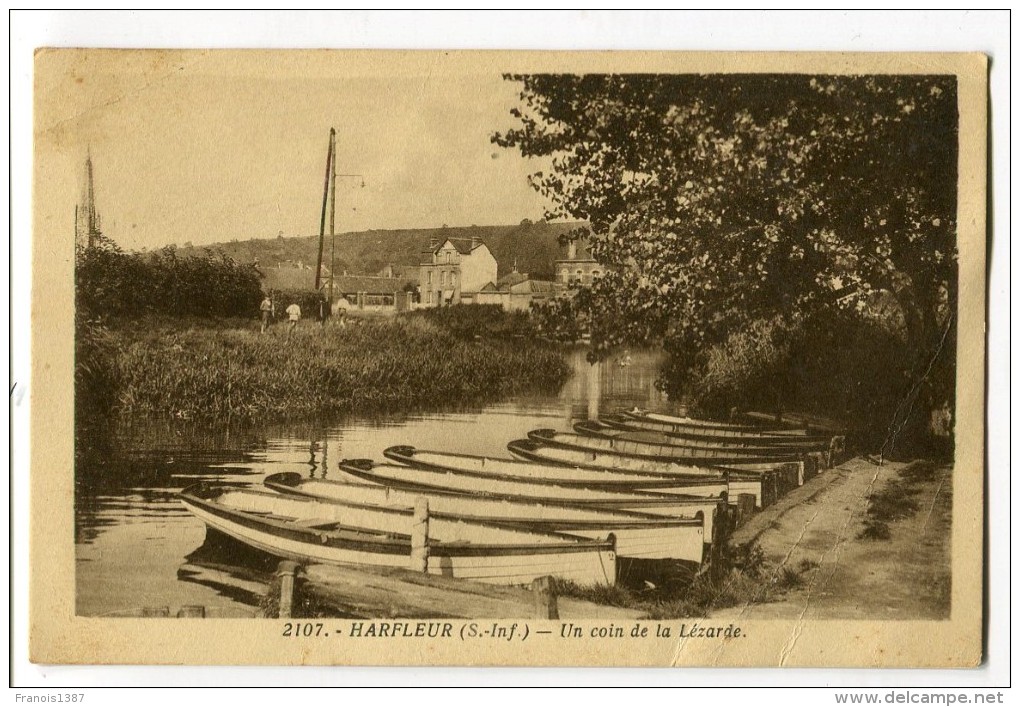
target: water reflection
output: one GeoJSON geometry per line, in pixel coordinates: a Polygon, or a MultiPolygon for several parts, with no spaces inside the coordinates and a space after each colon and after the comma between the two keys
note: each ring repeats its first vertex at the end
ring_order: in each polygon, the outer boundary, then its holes
{"type": "Polygon", "coordinates": [[[182,489],[200,480],[259,487],[265,475],[289,471],[316,478],[338,478],[338,461],[345,458],[382,458],[382,449],[397,444],[506,458],[505,444],[543,426],[567,430],[573,422],[602,410],[634,405],[669,408],[662,394],[654,388],[661,356],[650,352],[633,352],[593,367],[586,362],[584,349],[569,353],[575,373],[560,391],[518,397],[481,408],[452,408],[437,412],[388,414],[371,418],[285,422],[271,425],[213,426],[183,421],[138,421],[120,426],[113,440],[113,452],[100,467],[76,470],[75,538],[76,546],[77,611],[83,615],[109,615],[140,607],[198,605],[226,610],[255,608],[275,564],[274,558],[223,542],[222,535],[207,543],[205,526],[183,509],[176,496],[182,489]]]}

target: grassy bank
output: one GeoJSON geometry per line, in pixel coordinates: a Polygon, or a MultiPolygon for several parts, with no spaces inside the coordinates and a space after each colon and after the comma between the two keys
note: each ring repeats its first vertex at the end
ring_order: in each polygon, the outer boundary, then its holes
{"type": "Polygon", "coordinates": [[[568,581],[558,580],[556,586],[557,595],[572,597],[599,604],[638,610],[650,619],[703,618],[720,609],[778,601],[787,591],[804,583],[800,573],[810,568],[787,569],[778,570],[765,561],[764,553],[754,543],[734,549],[730,554],[728,570],[720,577],[713,579],[708,571],[659,586],[648,584],[640,587],[619,585],[610,587],[595,585],[579,585],[568,581]]]}
{"type": "Polygon", "coordinates": [[[531,390],[559,388],[570,372],[557,350],[532,341],[491,338],[468,340],[454,334],[439,322],[417,317],[357,321],[342,327],[332,322],[323,327],[313,322],[302,322],[290,337],[282,323],[261,334],[256,323],[242,320],[138,320],[113,328],[112,376],[117,388],[115,414],[167,415],[181,418],[270,417],[320,413],[344,413],[447,406],[454,403],[481,402],[531,390]]]}

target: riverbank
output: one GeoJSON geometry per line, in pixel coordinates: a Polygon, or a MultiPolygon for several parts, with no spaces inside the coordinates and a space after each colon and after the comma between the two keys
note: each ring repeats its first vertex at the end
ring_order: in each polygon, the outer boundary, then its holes
{"type": "Polygon", "coordinates": [[[943,619],[949,616],[951,577],[950,547],[952,507],[951,466],[922,461],[876,465],[859,457],[818,475],[755,515],[730,536],[726,571],[714,581],[708,571],[664,586],[626,587],[582,587],[566,584],[560,587],[561,594],[641,611],[646,618],[659,619],[711,617],[729,619],[943,619]]]}
{"type": "Polygon", "coordinates": [[[732,543],[752,543],[761,550],[769,575],[788,584],[780,602],[749,602],[711,612],[712,617],[750,619],[929,619],[947,619],[950,611],[952,486],[952,467],[925,462],[873,464],[859,457],[824,473],[763,512],[733,534],[732,543]]]}
{"type": "Polygon", "coordinates": [[[263,334],[256,323],[244,320],[209,320],[139,319],[110,329],[112,378],[117,386],[114,415],[150,415],[189,419],[257,418],[317,414],[343,414],[441,406],[461,402],[484,402],[531,390],[558,389],[571,372],[558,349],[530,339],[466,338],[457,336],[438,322],[418,317],[399,317],[391,319],[353,320],[344,325],[334,321],[324,325],[304,320],[290,333],[288,324],[277,324],[263,334]]]}

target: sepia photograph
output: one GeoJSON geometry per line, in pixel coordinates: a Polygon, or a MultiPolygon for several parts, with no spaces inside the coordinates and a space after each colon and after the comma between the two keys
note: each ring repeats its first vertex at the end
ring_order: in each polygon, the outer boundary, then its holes
{"type": "Polygon", "coordinates": [[[882,55],[134,50],[46,48],[35,55],[34,385],[33,478],[32,656],[40,662],[518,665],[975,666],[982,657],[985,207],[987,58],[979,54],[882,55]],[[165,631],[181,638],[173,653],[159,652],[165,631]],[[73,625],[110,640],[63,635],[73,625]]]}

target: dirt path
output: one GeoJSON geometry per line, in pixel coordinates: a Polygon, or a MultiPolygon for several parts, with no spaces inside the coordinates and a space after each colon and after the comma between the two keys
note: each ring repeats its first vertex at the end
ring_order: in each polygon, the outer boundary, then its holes
{"type": "Polygon", "coordinates": [[[859,537],[865,526],[869,498],[899,480],[904,464],[888,463],[880,468],[863,459],[854,459],[815,478],[754,518],[732,536],[735,544],[755,540],[764,552],[773,576],[792,586],[779,601],[713,611],[715,617],[754,619],[782,618],[787,619],[928,619],[948,617],[950,602],[950,567],[951,469],[939,466],[929,479],[916,483],[916,511],[909,517],[888,523],[889,539],[867,539],[859,537]]]}

